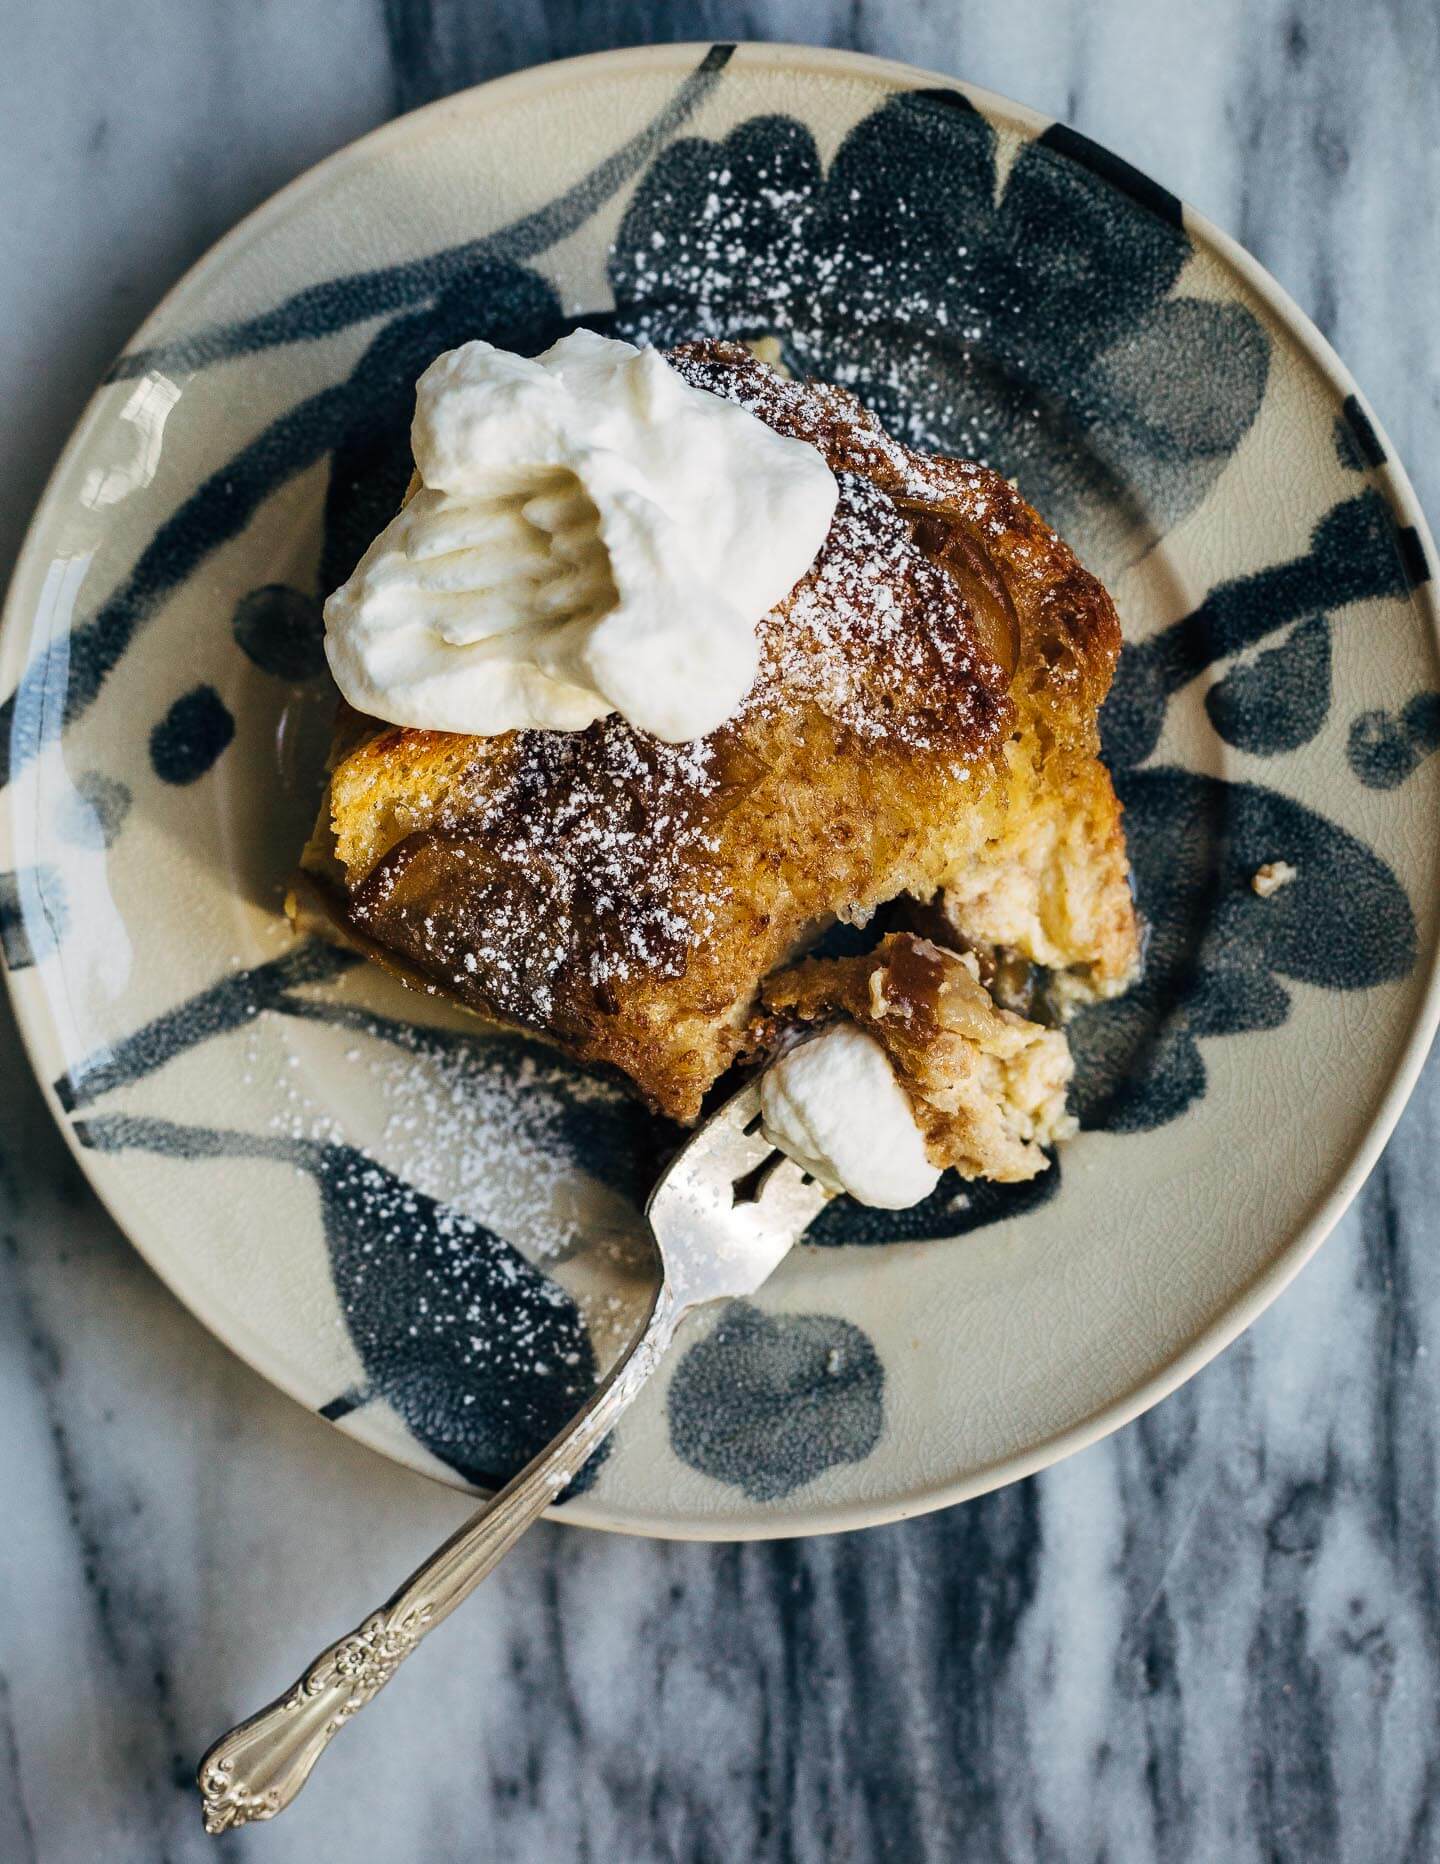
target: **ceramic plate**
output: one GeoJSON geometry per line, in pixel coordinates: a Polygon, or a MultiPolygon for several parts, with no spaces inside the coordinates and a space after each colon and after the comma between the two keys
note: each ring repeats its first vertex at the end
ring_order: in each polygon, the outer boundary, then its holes
{"type": "Polygon", "coordinates": [[[802,49],[721,46],[616,53],[527,72],[403,118],[306,175],[233,232],[167,298],[101,388],[54,475],[13,583],[4,638],[0,910],[11,985],[34,1061],[92,1182],[159,1273],[216,1333],[276,1383],[359,1439],[450,1482],[488,1485],[523,1461],[572,1410],[636,1320],[648,1273],[637,1206],[667,1136],[636,1107],[537,1049],[483,1035],[325,947],[292,941],[279,907],[313,808],[331,704],[320,648],[320,604],[399,500],[414,379],[437,352],[475,335],[534,351],[577,321],[661,343],[696,334],[776,335],[793,368],[853,385],[909,442],[989,459],[1017,481],[1114,591],[1129,641],[1104,721],[1151,939],[1144,983],[1074,1024],[1081,1136],[1030,1186],[967,1186],[953,1178],[910,1213],[831,1206],[761,1298],[696,1325],[563,1515],[654,1534],[740,1537],[861,1525],[954,1501],[1030,1471],[1134,1415],[1198,1367],[1271,1299],[1336,1219],[1392,1126],[1435,1019],[1440,703],[1432,549],[1405,477],[1336,357],[1255,263],[1161,188],[1078,135],[997,98],[892,64],[802,49]],[[1296,876],[1267,898],[1251,877],[1278,860],[1296,876]]]}

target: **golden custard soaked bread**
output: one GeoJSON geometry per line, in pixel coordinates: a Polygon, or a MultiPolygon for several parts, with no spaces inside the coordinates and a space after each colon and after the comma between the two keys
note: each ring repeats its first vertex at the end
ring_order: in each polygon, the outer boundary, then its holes
{"type": "Polygon", "coordinates": [[[342,712],[325,809],[304,860],[299,909],[319,903],[333,928],[413,982],[627,1077],[651,1104],[682,1122],[697,1118],[704,1092],[753,1041],[761,982],[838,919],[859,923],[897,894],[944,901],[956,932],[981,944],[1010,940],[1037,960],[1072,973],[1076,990],[1102,995],[1130,973],[1137,950],[1117,801],[1099,758],[1096,719],[1121,643],[1109,596],[1006,480],[980,465],[916,453],[895,442],[849,393],[785,379],[738,345],[683,345],[668,358],[689,383],[741,404],[777,431],[815,444],[836,476],[840,496],[828,538],[796,589],[759,624],[760,674],[738,711],[708,737],[681,745],[659,742],[613,715],[579,732],[524,730],[485,738],[380,726],[342,712]]]}
{"type": "Polygon", "coordinates": [[[962,1177],[1012,1181],[1029,1180],[1049,1165],[1044,1149],[1075,1130],[1064,1102],[1074,1066],[1065,1036],[997,1006],[980,980],[979,962],[973,953],[957,953],[909,932],[886,936],[873,952],[851,958],[806,960],[780,973],[764,986],[764,1004],[781,1019],[813,1023],[845,1016],[879,1041],[909,1099],[932,1165],[955,1168],[962,1177]]]}

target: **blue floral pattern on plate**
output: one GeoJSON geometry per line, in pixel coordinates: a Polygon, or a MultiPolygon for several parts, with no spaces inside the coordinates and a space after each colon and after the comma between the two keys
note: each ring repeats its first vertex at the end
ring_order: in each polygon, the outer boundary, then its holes
{"type": "MultiPolygon", "coordinates": [[[[827,164],[810,125],[790,115],[751,114],[717,137],[677,135],[724,83],[732,48],[714,47],[652,119],[560,195],[493,234],[389,266],[311,283],[264,311],[127,354],[114,379],[210,371],[373,324],[349,370],[279,414],[181,500],[103,603],[35,657],[0,712],[0,778],[12,782],[97,701],[141,633],[299,475],[323,463],[327,477],[313,587],[261,580],[220,619],[259,679],[299,688],[321,677],[319,599],[344,578],[404,492],[414,380],[437,352],[475,336],[533,353],[578,322],[663,345],[698,335],[777,338],[792,369],[849,385],[911,444],[989,458],[1110,578],[1131,570],[1204,503],[1258,419],[1272,376],[1272,338],[1249,305],[1188,288],[1193,243],[1178,201],[1070,130],[1004,134],[955,89],[896,90],[852,125],[827,164]],[[607,265],[614,304],[576,318],[539,262],[633,183],[607,265]]],[[[1204,708],[1216,741],[1272,763],[1313,742],[1331,715],[1335,632],[1354,603],[1402,599],[1430,574],[1424,546],[1375,483],[1350,481],[1283,561],[1216,582],[1191,611],[1127,649],[1104,721],[1150,939],[1146,977],[1124,1000],[1083,1013],[1073,1025],[1077,1109],[1086,1128],[1140,1134],[1180,1118],[1208,1091],[1202,1040],[1280,1027],[1295,984],[1349,993],[1406,977],[1418,958],[1416,915],[1395,873],[1359,837],[1277,788],[1155,760],[1173,702],[1216,666],[1204,708]],[[1273,899],[1257,898],[1250,877],[1279,853],[1298,878],[1273,899]]],[[[348,1006],[330,993],[353,961],[317,945],[235,971],[89,1054],[70,1056],[54,1088],[84,1147],[288,1164],[315,1183],[335,1292],[365,1379],[321,1408],[336,1419],[383,1398],[421,1444],[469,1481],[493,1485],[525,1462],[594,1383],[598,1358],[583,1316],[561,1281],[498,1234],[345,1145],[158,1119],[126,1109],[125,1097],[180,1058],[266,1014],[339,1028],[415,1056],[444,1053],[521,1096],[527,1052],[348,1006]]],[[[669,1386],[670,1447],[684,1464],[767,1505],[872,1452],[883,1438],[886,1374],[875,1340],[841,1316],[739,1307],[686,1350],[669,1386]]],[[[551,1063],[537,1146],[633,1208],[675,1134],[628,1102],[567,1077],[551,1063]]],[[[951,1175],[913,1212],[876,1213],[838,1199],[814,1225],[809,1242],[830,1249],[942,1241],[1044,1208],[1062,1191],[1061,1163],[1027,1186],[965,1185],[951,1175]]],[[[202,681],[145,724],[150,781],[177,789],[216,780],[236,731],[223,696],[202,681]]],[[[1433,691],[1355,717],[1347,756],[1362,786],[1396,788],[1440,743],[1433,691]]],[[[53,956],[74,920],[61,873],[43,864],[0,877],[0,934],[12,973],[53,956]]],[[[138,805],[133,765],[82,773],[53,829],[60,841],[102,852],[123,837],[138,805]]],[[[1387,462],[1374,426],[1352,395],[1335,418],[1336,471],[1374,476],[1387,462]]]]}

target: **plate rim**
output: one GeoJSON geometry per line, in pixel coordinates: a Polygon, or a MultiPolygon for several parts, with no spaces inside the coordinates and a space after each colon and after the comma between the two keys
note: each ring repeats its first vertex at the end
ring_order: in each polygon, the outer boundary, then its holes
{"type": "MultiPolygon", "coordinates": [[[[1416,964],[1427,972],[1413,1021],[1390,1059],[1388,1077],[1366,1131],[1307,1217],[1285,1234],[1268,1262],[1212,1322],[1123,1393],[1019,1453],[1000,1458],[952,1482],[874,1502],[850,1500],[753,1512],[743,1521],[612,1512],[586,1494],[546,1513],[549,1520],[663,1540],[738,1542],[840,1532],[904,1520],[958,1504],[1025,1478],[1112,1434],[1176,1391],[1245,1331],[1301,1271],[1352,1203],[1390,1138],[1419,1077],[1440,1021],[1440,937],[1416,964]]],[[[526,66],[394,117],[340,147],[257,204],[187,267],[140,322],[120,354],[139,348],[178,300],[300,197],[353,161],[367,160],[426,125],[532,91],[568,87],[600,68],[687,73],[719,43],[746,65],[866,78],[899,89],[947,89],[963,95],[992,120],[1036,132],[1059,121],[990,89],[915,65],[851,50],[780,41],[723,40],[612,48],[526,66]]],[[[378,1443],[341,1420],[324,1419],[294,1379],[267,1359],[267,1344],[239,1315],[220,1315],[170,1262],[146,1245],[144,1222],[122,1214],[128,1201],[101,1166],[105,1156],[82,1146],[42,1061],[42,1046],[61,1047],[41,980],[0,962],[28,1064],[72,1156],[101,1205],[150,1270],[217,1343],[307,1412],[388,1461],[462,1494],[477,1493],[457,1475],[439,1472],[418,1443],[378,1443]]],[[[1245,247],[1182,199],[1184,230],[1238,275],[1341,399],[1356,397],[1384,450],[1384,461],[1372,469],[1399,520],[1417,531],[1433,574],[1407,593],[1428,623],[1433,646],[1440,656],[1440,602],[1433,535],[1404,465],[1344,361],[1289,293],[1245,247]]],[[[0,671],[28,665],[17,592],[59,484],[99,421],[110,380],[98,382],[49,472],[24,534],[0,614],[0,671]]],[[[11,808],[0,808],[0,867],[14,865],[11,808]]]]}

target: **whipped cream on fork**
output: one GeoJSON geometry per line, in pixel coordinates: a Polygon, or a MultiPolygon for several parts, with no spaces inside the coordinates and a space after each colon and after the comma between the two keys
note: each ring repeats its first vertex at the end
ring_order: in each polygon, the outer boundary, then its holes
{"type": "Polygon", "coordinates": [[[755,624],[805,575],[827,535],[838,493],[834,476],[816,447],[776,433],[749,411],[685,382],[659,354],[580,329],[531,360],[476,340],[438,358],[419,380],[412,439],[420,486],[325,607],[327,657],[342,694],[358,710],[394,724],[483,735],[530,727],[575,731],[614,711],[664,741],[704,737],[738,709],[758,670],[755,624]]]}
{"type": "Polygon", "coordinates": [[[881,1043],[851,1022],[844,1020],[798,1042],[774,1059],[760,1080],[764,1136],[824,1185],[873,1207],[900,1209],[916,1204],[936,1188],[941,1173],[928,1157],[911,1101],[899,1082],[881,1043]]]}

